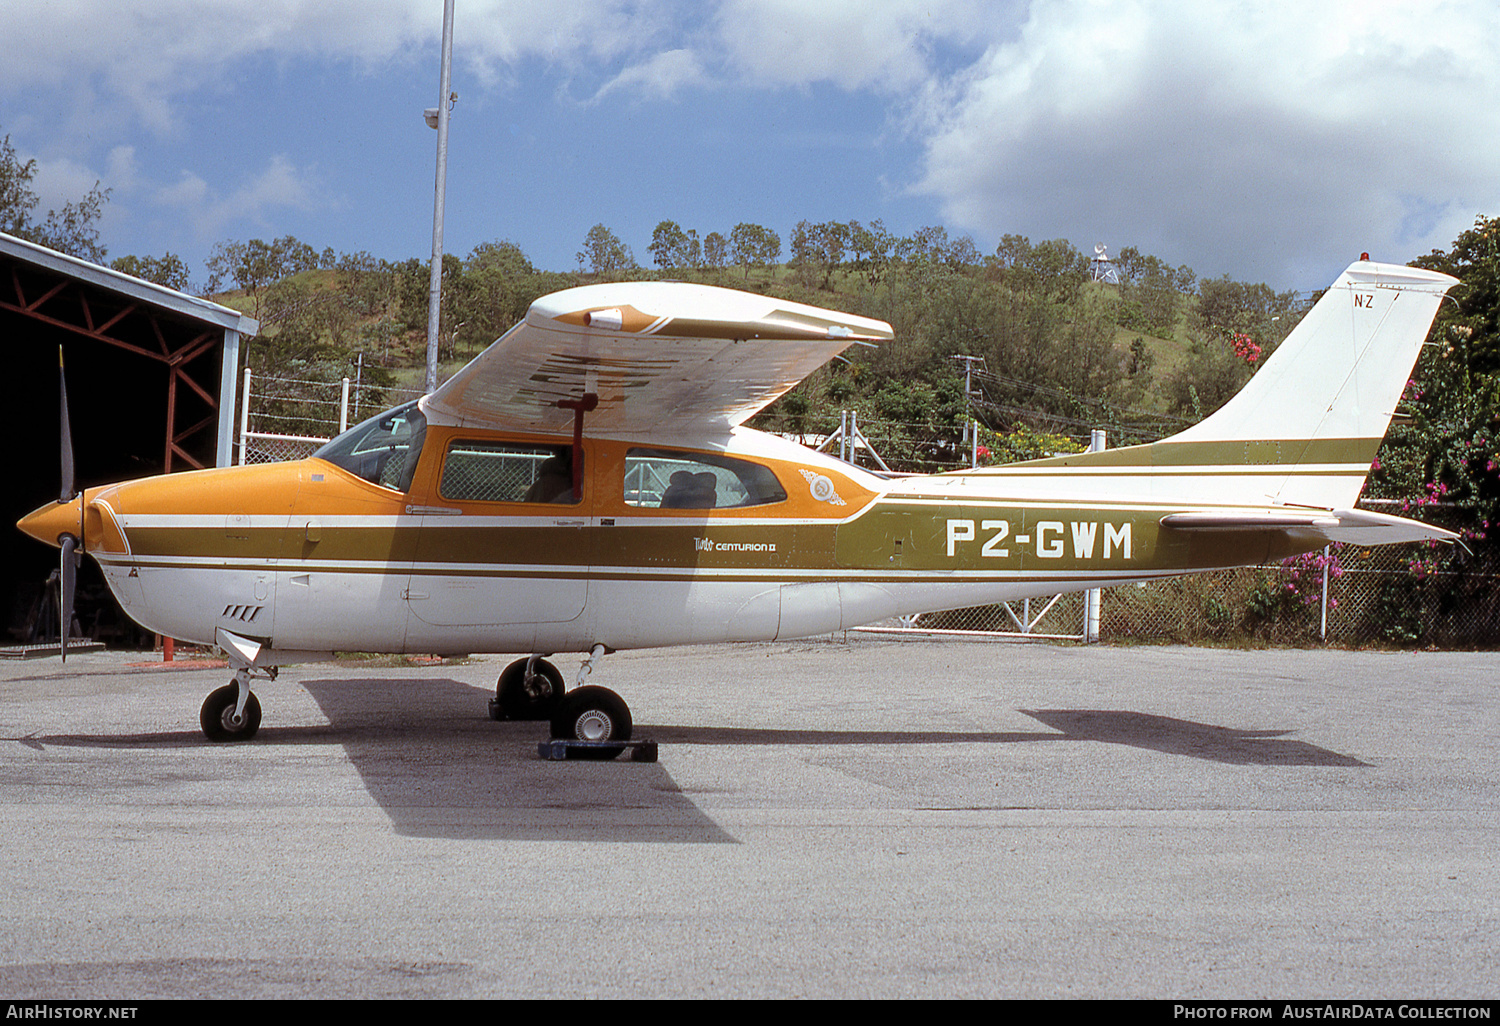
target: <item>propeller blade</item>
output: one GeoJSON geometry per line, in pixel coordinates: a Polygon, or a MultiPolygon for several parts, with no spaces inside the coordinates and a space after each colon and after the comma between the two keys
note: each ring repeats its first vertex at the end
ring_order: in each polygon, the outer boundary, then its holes
{"type": "Polygon", "coordinates": [[[63,350],[59,345],[60,419],[61,479],[60,502],[68,502],[76,496],[74,462],[65,373],[63,363],[63,350]]]}
{"type": "Polygon", "coordinates": [[[76,584],[77,561],[75,554],[77,539],[70,535],[65,535],[60,539],[61,553],[60,582],[60,653],[64,663],[66,659],[67,644],[72,625],[76,584]]]}

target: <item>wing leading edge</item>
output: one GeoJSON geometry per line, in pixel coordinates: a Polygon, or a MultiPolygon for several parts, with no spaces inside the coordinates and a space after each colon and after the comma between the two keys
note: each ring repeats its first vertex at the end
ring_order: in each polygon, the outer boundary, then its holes
{"type": "Polygon", "coordinates": [[[592,432],[722,433],[743,422],[853,343],[889,340],[894,334],[885,322],[734,290],[675,282],[630,282],[573,288],[537,299],[523,320],[422,402],[428,417],[461,425],[539,432],[570,431],[574,414],[557,403],[594,392],[600,401],[587,418],[592,432]]]}

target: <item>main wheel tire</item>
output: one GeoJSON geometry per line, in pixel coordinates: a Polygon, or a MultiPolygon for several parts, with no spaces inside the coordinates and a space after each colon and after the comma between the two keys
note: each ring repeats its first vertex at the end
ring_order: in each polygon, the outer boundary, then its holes
{"type": "Polygon", "coordinates": [[[229,684],[214,691],[206,699],[200,712],[200,725],[207,739],[214,742],[247,741],[254,737],[260,724],[262,715],[259,701],[252,692],[248,698],[242,718],[236,723],[234,716],[238,701],[238,685],[232,680],[229,684]]]}
{"type": "MultiPolygon", "coordinates": [[[[630,741],[634,724],[628,707],[621,697],[609,689],[597,686],[583,686],[565,695],[559,712],[552,719],[551,728],[552,738],[595,742],[630,741]]],[[[624,750],[623,745],[582,748],[575,749],[572,754],[580,758],[613,759],[624,750]]]]}
{"type": "Polygon", "coordinates": [[[535,662],[531,679],[527,679],[527,659],[520,659],[508,665],[498,678],[495,698],[490,704],[490,718],[497,720],[551,720],[561,707],[565,689],[565,682],[561,672],[550,662],[540,659],[535,662]]]}

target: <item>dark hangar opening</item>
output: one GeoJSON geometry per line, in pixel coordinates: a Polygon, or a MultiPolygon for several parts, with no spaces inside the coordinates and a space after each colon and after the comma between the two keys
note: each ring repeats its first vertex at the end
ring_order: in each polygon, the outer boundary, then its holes
{"type": "MultiPolygon", "coordinates": [[[[253,332],[254,322],[227,309],[0,235],[0,341],[7,358],[0,385],[11,450],[7,484],[0,492],[0,645],[31,641],[42,609],[48,576],[58,566],[59,552],[20,533],[14,523],[31,510],[58,499],[60,486],[59,346],[65,362],[77,486],[83,488],[162,473],[214,466],[225,447],[219,438],[233,418],[220,419],[221,373],[228,346],[237,360],[239,331],[253,332]]],[[[95,564],[86,558],[80,571],[76,614],[85,634],[121,646],[149,645],[152,639],[125,616],[108,592],[95,564]]]]}

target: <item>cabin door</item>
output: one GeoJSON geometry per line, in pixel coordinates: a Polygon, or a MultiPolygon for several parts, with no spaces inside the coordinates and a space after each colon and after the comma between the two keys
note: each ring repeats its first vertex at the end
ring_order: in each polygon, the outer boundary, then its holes
{"type": "Polygon", "coordinates": [[[491,627],[572,621],[582,615],[586,603],[591,556],[589,527],[592,505],[586,476],[582,496],[575,496],[570,446],[522,441],[459,438],[448,444],[435,496],[420,510],[422,523],[407,594],[412,614],[423,623],[440,627],[491,627]]]}

